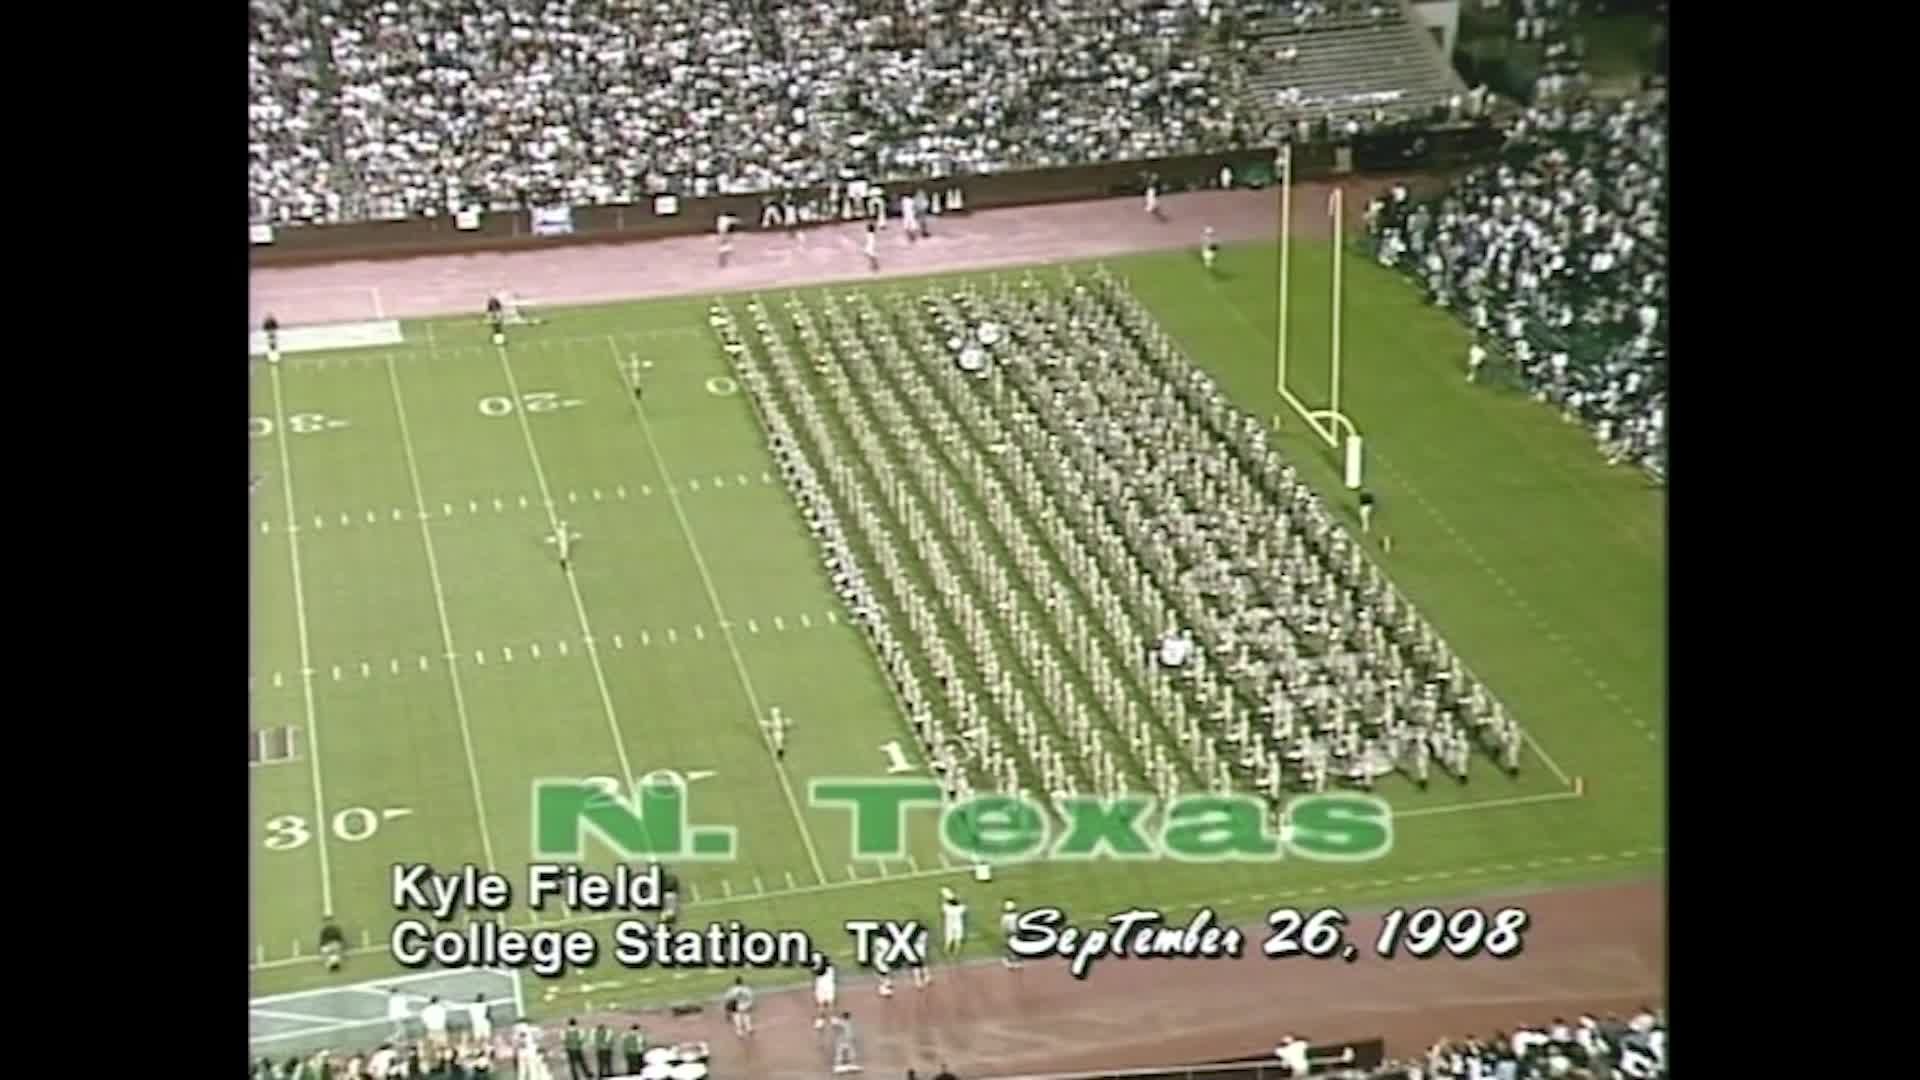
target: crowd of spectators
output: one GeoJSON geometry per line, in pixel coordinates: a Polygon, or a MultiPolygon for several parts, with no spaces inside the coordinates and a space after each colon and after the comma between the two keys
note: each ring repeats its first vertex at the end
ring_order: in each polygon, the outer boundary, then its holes
{"type": "Polygon", "coordinates": [[[1383,265],[1401,268],[1423,283],[1430,301],[1466,316],[1475,333],[1470,375],[1490,351],[1508,359],[1535,398],[1557,404],[1566,419],[1588,423],[1611,461],[1632,461],[1663,477],[1666,463],[1667,330],[1666,297],[1667,110],[1663,96],[1609,104],[1534,105],[1514,121],[1501,162],[1476,169],[1435,200],[1415,200],[1400,186],[1367,208],[1374,253],[1383,265]]]}
{"type": "Polygon", "coordinates": [[[1257,138],[1237,103],[1231,54],[1215,48],[1229,0],[1132,0],[1120,5],[1020,4],[997,0],[813,0],[785,5],[759,0],[347,0],[310,10],[307,0],[251,0],[252,221],[336,220],[360,207],[373,216],[441,215],[462,209],[631,203],[655,194],[765,193],[849,178],[919,178],[1215,150],[1257,138]]]}
{"type": "Polygon", "coordinates": [[[1497,1033],[1485,1039],[1468,1037],[1437,1042],[1420,1060],[1391,1063],[1367,1075],[1367,1080],[1552,1080],[1664,1080],[1668,1075],[1668,1033],[1664,1012],[1644,1007],[1630,1019],[1581,1017],[1571,1024],[1564,1020],[1497,1033]]]}
{"type": "Polygon", "coordinates": [[[250,220],[315,222],[339,220],[343,207],[343,196],[331,149],[331,127],[326,112],[322,77],[327,65],[315,55],[306,19],[283,5],[291,0],[251,0],[253,13],[248,47],[250,220]]]}

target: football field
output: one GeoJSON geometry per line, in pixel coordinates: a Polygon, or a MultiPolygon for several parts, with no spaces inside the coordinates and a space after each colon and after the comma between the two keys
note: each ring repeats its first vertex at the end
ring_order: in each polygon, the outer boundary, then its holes
{"type": "MultiPolygon", "coordinates": [[[[900,859],[856,859],[845,811],[807,805],[810,779],[920,772],[917,745],[860,632],[850,625],[707,321],[705,300],[663,301],[554,312],[497,350],[477,319],[407,322],[402,345],[289,355],[280,365],[253,364],[251,376],[252,979],[256,996],[367,982],[400,972],[386,954],[391,866],[414,862],[502,869],[520,891],[533,848],[533,780],[598,778],[612,788],[664,768],[684,777],[695,821],[736,827],[734,859],[677,865],[692,922],[737,918],[756,928],[801,928],[843,953],[845,917],[933,917],[941,883],[965,892],[982,926],[1007,896],[1096,915],[1141,903],[1175,910],[1208,904],[1245,919],[1276,903],[1312,904],[1457,894],[1649,872],[1664,856],[1664,534],[1662,497],[1632,471],[1605,467],[1587,434],[1520,396],[1463,382],[1464,331],[1384,270],[1348,264],[1344,406],[1367,436],[1369,479],[1394,546],[1383,567],[1527,729],[1534,745],[1518,780],[1480,764],[1468,786],[1382,784],[1396,815],[1394,852],[1365,864],[1025,864],[980,885],[944,857],[929,820],[917,821],[900,859]],[[328,975],[314,957],[322,913],[331,910],[355,946],[343,973],[328,975]],[[772,710],[790,719],[783,761],[771,753],[772,710]]],[[[1251,412],[1274,414],[1272,248],[1229,249],[1221,278],[1202,276],[1187,252],[1108,261],[1177,341],[1251,412]]],[[[1326,399],[1328,251],[1300,243],[1293,262],[1292,390],[1311,403],[1326,399]]],[[[618,969],[526,987],[532,1011],[565,1011],[588,994],[640,1002],[712,993],[729,976],[618,969]]],[[[1350,506],[1333,458],[1282,416],[1282,448],[1335,505],[1350,506]]],[[[528,929],[554,922],[517,903],[505,920],[528,929]]],[[[874,293],[925,288],[925,280],[862,285],[874,293]]]]}

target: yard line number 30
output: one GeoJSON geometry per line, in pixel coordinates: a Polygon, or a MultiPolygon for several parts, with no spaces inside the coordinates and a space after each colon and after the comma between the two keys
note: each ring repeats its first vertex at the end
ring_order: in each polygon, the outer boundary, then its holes
{"type": "MultiPolygon", "coordinates": [[[[347,842],[363,842],[374,836],[384,822],[412,814],[411,808],[391,808],[377,811],[366,807],[348,807],[335,813],[330,820],[330,833],[339,840],[347,842]]],[[[302,848],[312,840],[312,831],[307,818],[295,813],[270,818],[265,824],[266,833],[265,846],[270,851],[290,851],[302,848]]]]}

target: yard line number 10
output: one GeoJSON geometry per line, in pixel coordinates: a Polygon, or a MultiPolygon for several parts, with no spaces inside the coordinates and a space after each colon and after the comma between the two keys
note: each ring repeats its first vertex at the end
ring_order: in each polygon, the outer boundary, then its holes
{"type": "MultiPolygon", "coordinates": [[[[344,842],[362,842],[374,836],[384,822],[411,815],[414,810],[404,807],[376,810],[365,807],[348,807],[337,812],[331,817],[330,830],[333,836],[344,842]]],[[[288,851],[300,849],[312,840],[312,831],[307,818],[293,813],[269,819],[265,824],[266,833],[265,846],[269,851],[288,851]]]]}

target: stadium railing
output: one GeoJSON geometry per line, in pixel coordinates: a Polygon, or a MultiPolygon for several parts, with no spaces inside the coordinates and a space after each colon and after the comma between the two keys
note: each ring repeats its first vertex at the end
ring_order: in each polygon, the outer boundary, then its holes
{"type": "MultiPolygon", "coordinates": [[[[451,215],[333,225],[304,225],[252,230],[251,262],[258,267],[310,264],[346,260],[400,258],[570,244],[618,243],[712,232],[719,214],[733,214],[744,229],[758,229],[768,196],[757,194],[673,199],[671,208],[657,203],[572,207],[564,229],[554,229],[542,211],[484,212],[466,228],[451,215]]],[[[966,211],[1056,203],[1140,193],[1151,175],[1164,193],[1216,185],[1223,165],[1239,178],[1271,173],[1274,147],[1261,147],[1176,158],[1117,162],[936,180],[888,182],[891,193],[924,186],[929,192],[959,188],[966,211]]],[[[1357,136],[1349,143],[1307,143],[1295,147],[1295,179],[1310,180],[1339,174],[1343,161],[1355,172],[1420,172],[1453,167],[1485,159],[1498,151],[1501,140],[1496,130],[1484,125],[1449,125],[1423,128],[1405,128],[1357,136]]],[[[826,188],[793,192],[797,204],[824,204],[826,188]]]]}

